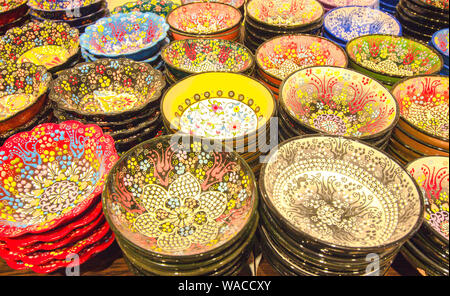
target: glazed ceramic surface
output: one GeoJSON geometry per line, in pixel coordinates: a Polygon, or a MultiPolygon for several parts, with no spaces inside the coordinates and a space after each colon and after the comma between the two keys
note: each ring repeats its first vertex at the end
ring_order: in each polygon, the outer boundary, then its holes
{"type": "Polygon", "coordinates": [[[418,184],[424,191],[425,209],[424,223],[433,229],[435,233],[446,240],[449,241],[449,159],[446,157],[426,157],[418,159],[407,165],[407,169],[418,184]]]}
{"type": "Polygon", "coordinates": [[[118,158],[112,138],[104,134],[98,126],[92,125],[84,125],[74,121],[68,121],[58,125],[50,123],[39,125],[30,131],[18,134],[8,139],[0,149],[1,160],[0,165],[1,174],[0,195],[2,206],[0,210],[0,235],[10,237],[16,236],[29,232],[41,232],[55,227],[67,219],[74,218],[90,206],[95,197],[101,193],[106,175],[118,158]]]}
{"type": "Polygon", "coordinates": [[[3,13],[14,9],[26,3],[28,1],[26,0],[0,0],[0,13],[3,13]]]}
{"type": "Polygon", "coordinates": [[[367,145],[349,139],[325,136],[309,136],[311,137],[295,138],[281,144],[263,167],[260,182],[260,186],[264,199],[290,227],[305,235],[309,239],[346,248],[380,248],[405,239],[421,225],[423,212],[423,198],[415,182],[405,170],[385,154],[367,145]]]}
{"type": "Polygon", "coordinates": [[[168,24],[174,29],[182,32],[194,34],[214,34],[226,31],[238,25],[242,18],[241,12],[232,6],[216,2],[206,3],[190,3],[177,8],[170,13],[167,17],[168,24]]]}
{"type": "Polygon", "coordinates": [[[59,108],[81,114],[101,114],[112,115],[140,110],[146,107],[150,103],[156,101],[160,96],[165,83],[162,73],[154,69],[148,64],[136,62],[128,59],[99,59],[98,61],[79,64],[73,68],[60,73],[58,77],[53,83],[50,95],[50,99],[57,103],[59,108]]]}
{"type": "Polygon", "coordinates": [[[350,136],[361,138],[373,137],[389,131],[395,124],[398,118],[398,107],[394,98],[385,87],[367,76],[348,69],[333,67],[312,67],[295,72],[285,80],[280,92],[281,96],[280,101],[282,105],[290,115],[294,119],[301,124],[313,129],[335,135],[350,136]]]}
{"type": "Polygon", "coordinates": [[[421,3],[437,8],[444,10],[447,10],[448,13],[449,5],[449,1],[447,0],[417,0],[417,2],[421,3]]]}
{"type": "Polygon", "coordinates": [[[163,136],[138,145],[122,157],[109,176],[103,198],[103,202],[105,214],[112,227],[133,244],[151,253],[169,256],[190,256],[209,252],[238,237],[252,217],[256,209],[257,197],[253,174],[245,163],[236,153],[219,152],[208,150],[198,141],[193,141],[188,136],[174,139],[170,136],[163,136]]]}
{"type": "Polygon", "coordinates": [[[378,4],[379,0],[320,0],[318,1],[328,7],[334,8],[335,7],[340,7],[351,6],[356,5],[365,7],[378,8],[378,4]]]}
{"type": "Polygon", "coordinates": [[[55,0],[51,1],[45,0],[29,0],[27,5],[33,9],[35,9],[48,11],[63,10],[77,8],[89,5],[98,2],[98,0],[55,0]]]}
{"type": "Polygon", "coordinates": [[[42,65],[49,69],[62,65],[77,54],[79,50],[79,35],[77,30],[72,28],[68,25],[63,23],[57,23],[46,21],[45,22],[31,23],[11,29],[0,39],[0,63],[19,63],[30,62],[38,65],[42,65]]]}
{"type": "Polygon", "coordinates": [[[87,27],[80,38],[80,43],[83,48],[93,54],[106,57],[116,57],[133,54],[152,48],[165,39],[169,28],[164,18],[152,13],[131,12],[129,13],[121,13],[100,19],[94,24],[87,27]]]}
{"type": "Polygon", "coordinates": [[[391,92],[399,103],[400,111],[400,116],[412,126],[429,135],[449,140],[449,78],[444,76],[432,76],[419,76],[406,79],[394,86],[391,92]]]}
{"type": "Polygon", "coordinates": [[[312,66],[327,65],[342,67],[347,67],[347,57],[345,51],[337,45],[321,37],[306,35],[286,35],[269,40],[263,44],[257,50],[255,55],[258,67],[278,79],[283,80],[292,73],[300,69],[312,66]]]}
{"type": "Polygon", "coordinates": [[[331,10],[324,18],[324,29],[334,37],[345,43],[352,39],[362,35],[375,34],[386,34],[400,36],[402,31],[400,23],[392,16],[379,10],[367,7],[352,6],[350,7],[342,7],[331,10]]]}
{"type": "Polygon", "coordinates": [[[128,13],[134,11],[147,12],[151,12],[157,14],[161,16],[166,17],[172,10],[181,5],[181,0],[167,0],[163,1],[153,0],[139,0],[137,1],[128,2],[122,5],[117,7],[111,12],[112,14],[123,13],[128,13]]]}
{"type": "Polygon", "coordinates": [[[434,34],[431,41],[433,45],[443,56],[447,57],[447,61],[448,60],[449,52],[449,29],[447,28],[439,31],[434,34]]]}

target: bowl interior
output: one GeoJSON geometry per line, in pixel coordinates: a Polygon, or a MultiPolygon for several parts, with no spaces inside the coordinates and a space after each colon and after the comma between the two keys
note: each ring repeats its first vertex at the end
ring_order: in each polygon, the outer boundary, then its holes
{"type": "Polygon", "coordinates": [[[146,64],[127,59],[100,59],[94,62],[80,64],[59,74],[58,78],[53,83],[50,98],[64,109],[89,114],[114,114],[143,108],[159,98],[162,85],[162,74],[146,64]]]}
{"type": "Polygon", "coordinates": [[[121,159],[109,175],[103,200],[105,215],[114,228],[131,243],[150,252],[170,256],[190,256],[211,251],[233,239],[251,221],[256,205],[256,186],[250,169],[236,153],[218,152],[211,150],[189,137],[172,138],[172,136],[163,136],[146,142],[127,152],[121,159]]]}
{"type": "Polygon", "coordinates": [[[333,67],[312,67],[295,72],[285,80],[281,90],[281,103],[292,118],[311,129],[334,135],[360,137],[372,137],[388,131],[395,124],[398,117],[398,107],[394,98],[385,87],[367,76],[348,69],[333,67]]]}
{"type": "Polygon", "coordinates": [[[167,18],[168,24],[174,29],[182,32],[198,34],[212,34],[222,32],[232,28],[240,23],[242,16],[241,12],[237,9],[230,5],[214,2],[202,3],[192,3],[183,5],[177,8],[170,13],[167,18]]]}
{"type": "Polygon", "coordinates": [[[346,48],[349,58],[359,65],[366,69],[388,76],[404,77],[422,74],[432,74],[440,71],[443,65],[443,62],[439,54],[428,46],[420,42],[407,38],[389,35],[365,35],[353,39],[348,42],[346,48]]]}
{"type": "Polygon", "coordinates": [[[424,223],[433,229],[435,233],[446,240],[449,241],[449,199],[449,159],[446,157],[433,156],[420,158],[410,163],[407,168],[411,175],[423,191],[425,204],[424,223]]]}
{"type": "Polygon", "coordinates": [[[423,202],[422,197],[414,181],[404,169],[385,154],[369,146],[353,140],[337,137],[313,136],[290,140],[281,144],[263,169],[260,183],[264,199],[289,226],[297,231],[306,235],[307,239],[312,239],[326,244],[352,248],[380,247],[403,239],[419,227],[423,212],[423,202]]]}
{"type": "Polygon", "coordinates": [[[26,3],[28,1],[26,0],[0,0],[0,13],[3,13],[14,9],[26,3]]]}
{"type": "Polygon", "coordinates": [[[258,21],[266,24],[280,26],[287,26],[285,27],[306,25],[318,21],[323,16],[324,10],[320,3],[314,0],[294,0],[290,1],[264,0],[252,0],[247,5],[247,12],[249,16],[258,21]]]}
{"type": "Polygon", "coordinates": [[[29,0],[28,2],[28,6],[29,6],[33,9],[35,9],[47,11],[54,11],[70,9],[83,7],[97,2],[100,0],[54,0],[50,1],[46,0],[29,0]]]}
{"type": "Polygon", "coordinates": [[[391,91],[393,95],[399,104],[400,116],[410,124],[420,130],[432,136],[449,139],[449,78],[444,76],[417,76],[399,82],[391,91]]]}
{"type": "Polygon", "coordinates": [[[221,39],[187,39],[171,42],[166,48],[162,50],[161,55],[168,66],[190,73],[213,72],[242,72],[250,69],[253,65],[253,58],[251,52],[241,44],[221,39]]]}
{"type": "Polygon", "coordinates": [[[342,67],[347,67],[347,57],[345,51],[337,45],[321,37],[305,35],[286,35],[281,37],[277,37],[263,44],[257,51],[255,56],[258,66],[266,72],[280,80],[284,79],[292,73],[298,70],[306,67],[322,65],[328,65],[342,67]]]}
{"type": "Polygon", "coordinates": [[[255,132],[266,125],[276,110],[276,104],[270,91],[257,80],[243,75],[231,73],[203,73],[186,78],[174,85],[167,91],[162,100],[161,109],[163,116],[172,129],[197,136],[220,139],[229,139],[244,136],[255,132]]]}
{"type": "Polygon", "coordinates": [[[433,46],[437,49],[444,55],[448,58],[449,54],[449,29],[447,28],[436,32],[433,36],[433,41],[432,39],[433,46]]]}

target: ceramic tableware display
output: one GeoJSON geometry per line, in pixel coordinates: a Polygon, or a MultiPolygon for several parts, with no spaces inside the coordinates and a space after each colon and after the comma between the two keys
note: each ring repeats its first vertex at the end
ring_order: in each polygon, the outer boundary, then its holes
{"type": "Polygon", "coordinates": [[[424,204],[422,193],[413,179],[397,162],[381,151],[359,141],[335,136],[314,135],[293,138],[278,145],[263,166],[259,177],[261,223],[259,230],[264,257],[283,275],[329,275],[338,276],[378,274],[383,275],[389,267],[400,248],[419,228],[423,220],[424,204]],[[371,266],[372,259],[377,260],[377,267],[371,266]]]}
{"type": "Polygon", "coordinates": [[[405,79],[393,86],[391,92],[399,104],[400,110],[400,118],[397,125],[394,129],[387,150],[391,155],[402,163],[406,164],[424,156],[440,155],[449,157],[449,80],[448,76],[431,75],[421,75],[405,79]]]}
{"type": "Polygon", "coordinates": [[[255,177],[246,162],[236,152],[225,152],[222,146],[207,145],[198,137],[167,135],[150,140],[136,146],[125,154],[114,167],[108,177],[102,197],[103,208],[106,218],[115,234],[121,249],[133,268],[145,275],[229,275],[236,265],[242,266],[242,261],[247,260],[258,221],[257,207],[258,199],[255,177]]]}
{"type": "Polygon", "coordinates": [[[434,156],[420,158],[408,164],[406,169],[422,189],[424,194],[425,209],[424,216],[424,222],[419,230],[405,245],[400,252],[422,275],[449,276],[449,169],[449,157],[434,156]]]}
{"type": "Polygon", "coordinates": [[[182,5],[183,4],[187,4],[197,2],[217,2],[227,4],[232,6],[240,10],[243,15],[245,11],[245,4],[246,0],[181,0],[182,5]]]}
{"type": "Polygon", "coordinates": [[[442,70],[440,74],[444,75],[449,76],[449,28],[445,28],[434,33],[429,43],[434,48],[441,54],[444,60],[444,65],[442,70]]]}
{"type": "Polygon", "coordinates": [[[1,159],[0,164],[2,174],[0,178],[0,199],[2,203],[0,210],[0,255],[12,269],[30,269],[38,273],[49,273],[74,263],[69,259],[76,253],[81,264],[113,243],[114,236],[104,218],[101,210],[100,197],[107,174],[118,158],[112,138],[104,134],[97,125],[84,125],[76,121],[68,121],[60,124],[49,123],[41,124],[30,130],[10,137],[0,148],[1,159]]]}
{"type": "Polygon", "coordinates": [[[324,8],[325,12],[327,12],[333,9],[341,7],[352,6],[356,5],[366,7],[377,9],[379,8],[379,0],[318,0],[318,2],[320,2],[324,8]]]}
{"type": "Polygon", "coordinates": [[[29,19],[29,10],[27,4],[27,0],[0,0],[0,36],[6,33],[6,31],[14,27],[21,26],[25,24],[29,19]]]}
{"type": "Polygon", "coordinates": [[[139,0],[135,1],[132,1],[116,7],[111,11],[111,14],[123,13],[127,13],[135,11],[144,12],[151,12],[159,15],[165,18],[171,11],[182,4],[180,0],[167,0],[163,1],[147,0],[139,0]]]}

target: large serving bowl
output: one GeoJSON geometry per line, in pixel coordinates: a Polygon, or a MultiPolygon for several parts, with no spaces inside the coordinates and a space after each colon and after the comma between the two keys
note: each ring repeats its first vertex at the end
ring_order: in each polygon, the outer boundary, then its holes
{"type": "Polygon", "coordinates": [[[150,65],[127,59],[101,59],[94,62],[82,63],[59,74],[52,84],[49,99],[56,103],[57,108],[80,115],[86,118],[103,118],[103,120],[111,119],[126,118],[137,114],[160,98],[161,92],[165,85],[162,73],[154,69],[150,65]]]}
{"type": "Polygon", "coordinates": [[[323,133],[366,139],[378,138],[388,133],[395,125],[398,120],[399,114],[397,102],[385,87],[373,79],[355,71],[343,68],[318,66],[300,70],[292,74],[284,80],[280,92],[280,107],[296,122],[308,130],[323,133]]]}
{"type": "Polygon", "coordinates": [[[238,154],[208,147],[198,140],[188,136],[176,136],[171,135],[160,137],[144,142],[126,153],[114,167],[108,177],[102,199],[105,216],[114,232],[123,240],[149,258],[164,258],[170,261],[204,260],[231,245],[248,229],[249,223],[255,216],[257,204],[257,190],[255,180],[250,168],[238,154]]]}
{"type": "Polygon", "coordinates": [[[25,15],[28,9],[27,4],[26,6],[27,0],[0,0],[0,27],[2,27],[8,25],[8,24],[13,22],[25,15]]]}
{"type": "Polygon", "coordinates": [[[405,169],[384,153],[358,141],[340,137],[316,135],[293,138],[280,144],[262,167],[259,186],[264,204],[277,219],[298,241],[307,240],[311,248],[314,244],[317,248],[331,248],[336,252],[340,251],[346,254],[366,254],[374,251],[391,250],[399,247],[417,231],[423,221],[424,203],[420,189],[405,169]]]}
{"type": "Polygon", "coordinates": [[[253,70],[254,64],[254,59],[252,53],[246,47],[239,43],[221,39],[185,39],[181,40],[173,41],[162,49],[161,56],[167,68],[176,79],[183,78],[191,74],[206,72],[222,72],[245,73],[249,73],[253,70]]]}
{"type": "Polygon", "coordinates": [[[129,13],[134,11],[147,12],[151,12],[159,15],[165,18],[172,10],[181,5],[181,0],[167,0],[163,1],[143,0],[139,0],[135,1],[128,2],[120,6],[115,7],[111,13],[111,14],[124,13],[129,13]]]}
{"type": "Polygon", "coordinates": [[[48,123],[37,126],[31,131],[20,133],[8,139],[0,149],[2,157],[0,163],[2,183],[0,197],[2,204],[1,210],[0,231],[1,236],[10,237],[15,237],[25,233],[39,233],[55,227],[67,220],[75,217],[89,207],[95,198],[102,192],[104,182],[109,171],[118,158],[112,138],[104,134],[99,126],[91,125],[84,125],[75,121],[70,121],[59,124],[48,123]]]}
{"type": "Polygon", "coordinates": [[[346,46],[346,51],[350,60],[350,66],[359,71],[383,82],[391,85],[403,78],[423,74],[432,74],[439,73],[443,66],[443,62],[442,58],[438,52],[432,48],[420,42],[408,38],[389,35],[374,34],[372,35],[366,35],[355,38],[349,41],[346,46]]]}
{"type": "Polygon", "coordinates": [[[165,40],[169,28],[164,18],[152,13],[131,12],[123,14],[121,13],[100,19],[94,24],[87,27],[80,38],[80,44],[83,49],[98,57],[117,58],[123,57],[138,60],[144,60],[159,51],[159,43],[165,40]]]}
{"type": "Polygon", "coordinates": [[[437,49],[439,53],[443,56],[445,63],[448,67],[449,63],[449,29],[448,28],[440,30],[433,34],[431,41],[432,46],[437,49]]]}
{"type": "Polygon", "coordinates": [[[32,10],[36,14],[41,17],[48,19],[62,20],[69,20],[78,17],[82,17],[93,13],[101,8],[105,1],[103,0],[54,0],[50,1],[46,0],[29,0],[28,5],[32,10]]]}
{"type": "Polygon", "coordinates": [[[287,35],[276,37],[262,44],[256,51],[255,55],[257,66],[262,71],[258,72],[275,85],[280,85],[283,80],[292,73],[300,69],[312,66],[326,65],[342,67],[347,67],[347,57],[345,51],[336,44],[324,38],[316,36],[299,34],[297,35],[287,35]]]}

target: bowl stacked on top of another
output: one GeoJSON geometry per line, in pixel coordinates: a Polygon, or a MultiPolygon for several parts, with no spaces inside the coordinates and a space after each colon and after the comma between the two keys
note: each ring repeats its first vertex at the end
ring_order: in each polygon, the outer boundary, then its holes
{"type": "Polygon", "coordinates": [[[6,31],[14,27],[20,27],[30,20],[29,13],[29,9],[27,5],[27,0],[0,0],[0,36],[6,33],[6,31]]]}
{"type": "Polygon", "coordinates": [[[434,33],[429,43],[432,47],[436,49],[442,56],[444,60],[444,65],[442,70],[439,74],[449,76],[449,28],[445,28],[434,33]]]}

